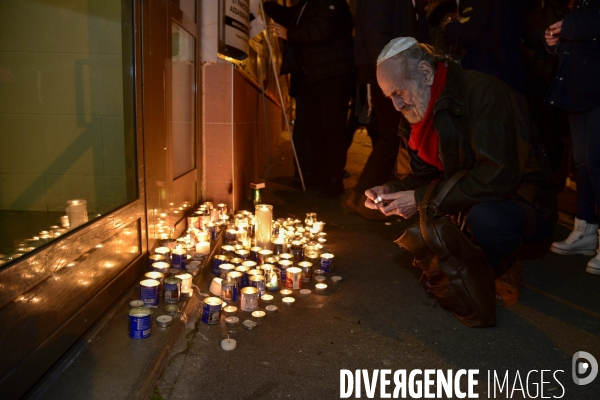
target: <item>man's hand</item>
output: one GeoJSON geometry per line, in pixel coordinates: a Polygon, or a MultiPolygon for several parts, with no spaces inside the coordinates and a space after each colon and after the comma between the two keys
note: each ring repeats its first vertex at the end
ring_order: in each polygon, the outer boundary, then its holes
{"type": "Polygon", "coordinates": [[[545,39],[548,46],[552,47],[556,46],[559,40],[563,21],[562,20],[548,27],[545,32],[545,39]]]}
{"type": "Polygon", "coordinates": [[[384,194],[392,193],[392,189],[387,186],[378,186],[372,188],[365,191],[365,196],[368,198],[365,202],[365,207],[372,209],[379,209],[382,205],[381,203],[377,204],[373,201],[384,194]]]}
{"type": "Polygon", "coordinates": [[[367,199],[365,202],[365,207],[372,209],[379,209],[385,216],[397,215],[407,219],[416,214],[417,210],[417,205],[414,196],[414,190],[405,191],[401,191],[393,193],[391,188],[387,186],[378,186],[365,191],[367,199]],[[378,197],[383,201],[375,203],[375,201],[378,197]]]}
{"type": "Polygon", "coordinates": [[[286,40],[287,40],[287,29],[283,26],[279,24],[275,23],[269,23],[268,25],[268,29],[270,33],[276,37],[286,40]]]}

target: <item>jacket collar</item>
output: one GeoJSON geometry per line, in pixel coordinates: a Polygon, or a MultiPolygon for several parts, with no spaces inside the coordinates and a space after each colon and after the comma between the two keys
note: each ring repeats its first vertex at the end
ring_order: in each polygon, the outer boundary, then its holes
{"type": "Polygon", "coordinates": [[[461,115],[466,104],[466,82],[462,73],[463,69],[457,64],[449,59],[446,59],[446,64],[448,67],[448,72],[446,84],[435,105],[434,106],[434,114],[443,109],[448,109],[453,115],[461,115]]]}

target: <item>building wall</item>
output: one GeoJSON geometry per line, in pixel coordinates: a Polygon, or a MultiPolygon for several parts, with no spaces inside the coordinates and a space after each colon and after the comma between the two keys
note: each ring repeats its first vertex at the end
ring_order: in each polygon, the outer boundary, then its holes
{"type": "Polygon", "coordinates": [[[81,198],[88,199],[88,210],[104,212],[127,201],[123,107],[121,31],[121,2],[116,0],[105,1],[77,0],[66,2],[59,0],[21,0],[0,2],[0,210],[64,211],[67,199],[81,198]]]}
{"type": "Polygon", "coordinates": [[[204,68],[205,89],[204,94],[204,143],[205,147],[204,184],[204,199],[219,203],[227,203],[235,209],[247,208],[251,193],[250,182],[260,182],[266,171],[270,154],[272,154],[281,134],[282,119],[281,108],[269,97],[265,97],[266,115],[266,124],[261,92],[253,82],[229,63],[208,64],[204,68]]]}

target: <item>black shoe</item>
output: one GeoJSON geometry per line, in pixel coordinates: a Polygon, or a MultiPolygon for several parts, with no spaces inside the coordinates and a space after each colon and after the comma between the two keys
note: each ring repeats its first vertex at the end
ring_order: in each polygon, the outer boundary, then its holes
{"type": "Polygon", "coordinates": [[[336,181],[331,183],[325,188],[320,191],[318,197],[324,199],[333,199],[337,198],[341,196],[345,193],[345,189],[342,182],[336,181]]]}

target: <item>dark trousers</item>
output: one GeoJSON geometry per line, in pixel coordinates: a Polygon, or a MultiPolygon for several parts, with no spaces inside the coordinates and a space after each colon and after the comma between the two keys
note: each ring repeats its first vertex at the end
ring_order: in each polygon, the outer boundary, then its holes
{"type": "Polygon", "coordinates": [[[400,139],[398,135],[398,130],[401,123],[405,124],[407,129],[411,129],[407,122],[395,108],[391,100],[385,97],[380,87],[376,84],[371,84],[372,107],[377,119],[377,126],[378,138],[374,143],[372,151],[367,160],[354,190],[357,194],[362,195],[367,189],[381,185],[391,180],[394,173],[394,167],[397,157],[399,149],[400,139]]]}
{"type": "Polygon", "coordinates": [[[346,145],[346,127],[348,115],[348,105],[355,88],[355,77],[352,73],[324,78],[316,82],[303,85],[301,96],[304,104],[306,133],[309,139],[312,154],[313,176],[327,183],[334,181],[342,182],[343,178],[343,171],[345,166],[347,150],[346,145]]]}
{"type": "Polygon", "coordinates": [[[296,104],[295,117],[293,129],[293,141],[295,148],[298,161],[302,170],[303,177],[307,177],[313,172],[312,163],[312,157],[309,140],[307,136],[304,106],[304,103],[301,95],[296,95],[295,100],[296,104]]]}
{"type": "Polygon", "coordinates": [[[595,207],[600,207],[600,106],[585,112],[569,112],[569,120],[572,142],[573,154],[576,171],[577,195],[577,217],[582,220],[591,223],[595,221],[595,207]]]}
{"type": "Polygon", "coordinates": [[[509,199],[509,200],[478,203],[469,210],[467,220],[476,242],[484,251],[493,268],[496,277],[502,276],[511,266],[517,258],[517,250],[523,244],[535,244],[549,238],[552,233],[553,226],[541,217],[542,216],[529,205],[509,199]]]}

